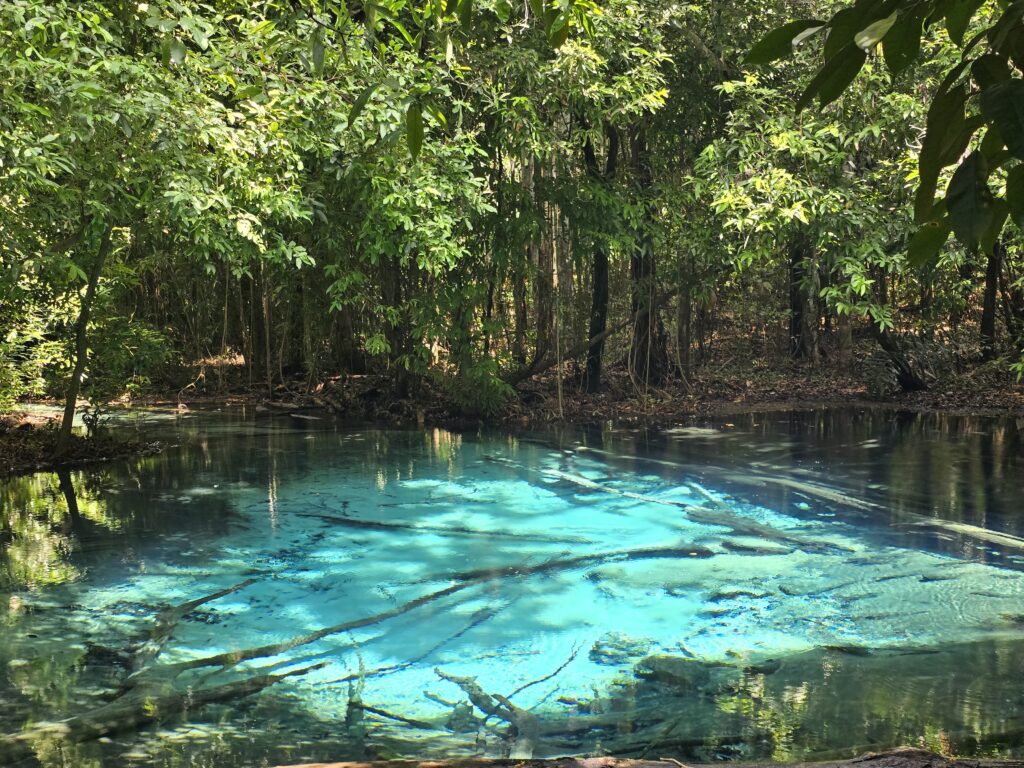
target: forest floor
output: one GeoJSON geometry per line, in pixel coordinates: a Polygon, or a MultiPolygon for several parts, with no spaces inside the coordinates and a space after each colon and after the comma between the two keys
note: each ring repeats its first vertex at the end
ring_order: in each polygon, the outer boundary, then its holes
{"type": "Polygon", "coordinates": [[[56,457],[57,429],[58,423],[56,419],[31,413],[13,412],[0,415],[0,477],[52,469],[76,467],[126,456],[148,455],[160,451],[162,446],[158,443],[148,442],[128,441],[110,433],[103,432],[93,437],[73,434],[66,450],[56,457]]]}

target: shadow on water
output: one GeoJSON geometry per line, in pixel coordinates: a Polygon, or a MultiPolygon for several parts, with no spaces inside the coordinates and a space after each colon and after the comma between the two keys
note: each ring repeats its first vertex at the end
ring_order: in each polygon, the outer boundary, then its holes
{"type": "MultiPolygon", "coordinates": [[[[154,717],[157,724],[83,744],[34,741],[35,761],[43,765],[235,765],[376,757],[501,754],[509,748],[501,718],[485,721],[461,690],[434,670],[472,677],[488,692],[510,694],[537,718],[537,756],[586,753],[705,760],[787,760],[844,756],[906,743],[959,754],[1020,756],[1024,747],[1024,547],[1021,433],[1013,421],[842,410],[742,415],[663,431],[574,430],[525,438],[426,431],[351,430],[324,420],[231,411],[142,417],[141,430],[179,445],[162,454],[85,471],[42,473],[0,483],[0,733],[90,710],[117,695],[133,662],[133,644],[150,632],[159,609],[254,578],[255,585],[195,609],[176,626],[159,665],[281,641],[355,618],[383,613],[476,574],[479,582],[416,609],[218,673],[220,681],[322,661],[327,666],[242,699],[154,717]]],[[[197,673],[184,682],[201,687],[207,678],[197,673]]]]}

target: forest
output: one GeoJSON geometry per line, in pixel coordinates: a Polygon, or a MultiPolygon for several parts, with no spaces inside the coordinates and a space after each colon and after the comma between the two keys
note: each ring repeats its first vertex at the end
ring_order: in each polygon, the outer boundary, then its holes
{"type": "Polygon", "coordinates": [[[983,390],[1012,403],[1024,365],[1024,143],[1024,4],[975,0],[859,0],[855,3],[440,0],[70,1],[10,0],[0,10],[0,404],[50,398],[98,405],[156,394],[182,396],[241,391],[271,399],[336,390],[373,376],[372,395],[393,401],[439,399],[449,411],[483,419],[542,406],[545,415],[585,414],[609,400],[630,402],[643,411],[664,398],[729,397],[766,379],[769,391],[853,392],[876,399],[936,390],[974,403],[983,390]]]}
{"type": "Polygon", "coordinates": [[[340,759],[364,768],[385,760],[564,760],[565,768],[688,768],[687,763],[843,760],[870,752],[878,768],[1017,768],[1024,753],[1024,489],[1024,0],[0,0],[0,764],[39,768],[237,768],[340,759]]]}

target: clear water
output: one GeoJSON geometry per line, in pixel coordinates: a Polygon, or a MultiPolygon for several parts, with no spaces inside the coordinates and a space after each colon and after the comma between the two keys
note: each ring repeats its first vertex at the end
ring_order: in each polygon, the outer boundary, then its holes
{"type": "Polygon", "coordinates": [[[261,674],[321,665],[249,696],[157,715],[156,722],[81,744],[38,738],[26,766],[247,766],[364,758],[502,755],[523,747],[500,718],[484,716],[445,675],[467,677],[532,714],[533,755],[612,754],[692,760],[825,758],[910,743],[964,755],[1024,756],[1024,452],[1016,422],[849,411],[750,415],[656,432],[596,430],[519,437],[423,431],[352,430],[327,421],[237,411],[145,415],[133,429],[180,444],[161,455],[63,474],[44,473],[0,483],[0,733],[13,733],[103,707],[115,697],[161,609],[252,580],[250,585],[200,606],[178,623],[152,668],[288,640],[360,618],[388,614],[382,619],[217,671],[209,667],[181,674],[175,684],[192,692],[261,674]],[[436,591],[443,594],[407,611],[395,610],[436,591]]]}

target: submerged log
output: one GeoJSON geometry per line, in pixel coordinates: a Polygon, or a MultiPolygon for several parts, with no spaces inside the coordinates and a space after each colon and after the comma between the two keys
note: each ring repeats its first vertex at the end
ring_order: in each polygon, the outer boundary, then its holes
{"type": "Polygon", "coordinates": [[[248,579],[236,585],[201,597],[193,600],[166,608],[158,614],[155,626],[148,638],[138,650],[135,655],[132,665],[133,671],[139,671],[157,658],[179,622],[200,606],[243,589],[255,583],[256,579],[248,579]]]}
{"type": "MultiPolygon", "coordinates": [[[[402,760],[359,762],[311,763],[276,768],[682,768],[705,768],[703,764],[693,763],[682,764],[677,760],[664,758],[649,760],[608,757],[578,758],[567,757],[563,758],[522,760],[504,759],[470,758],[446,760],[402,760]]],[[[852,759],[816,762],[790,763],[729,763],[730,768],[1024,768],[1024,760],[974,759],[949,758],[923,750],[911,748],[901,748],[879,753],[869,753],[852,759]]]]}
{"type": "Polygon", "coordinates": [[[368,530],[378,530],[390,532],[404,531],[416,533],[425,533],[446,536],[470,536],[488,538],[505,538],[520,541],[567,544],[591,544],[590,540],[583,538],[570,536],[562,537],[539,534],[520,533],[506,530],[483,530],[456,526],[430,525],[376,521],[333,515],[324,513],[300,512],[296,516],[318,519],[337,526],[368,530]]]}
{"type": "Polygon", "coordinates": [[[488,716],[495,717],[510,724],[509,743],[509,758],[530,760],[537,745],[539,727],[536,715],[515,705],[506,697],[496,694],[488,694],[480,686],[473,677],[460,677],[448,674],[439,669],[435,669],[436,675],[460,687],[474,705],[488,716]]]}

